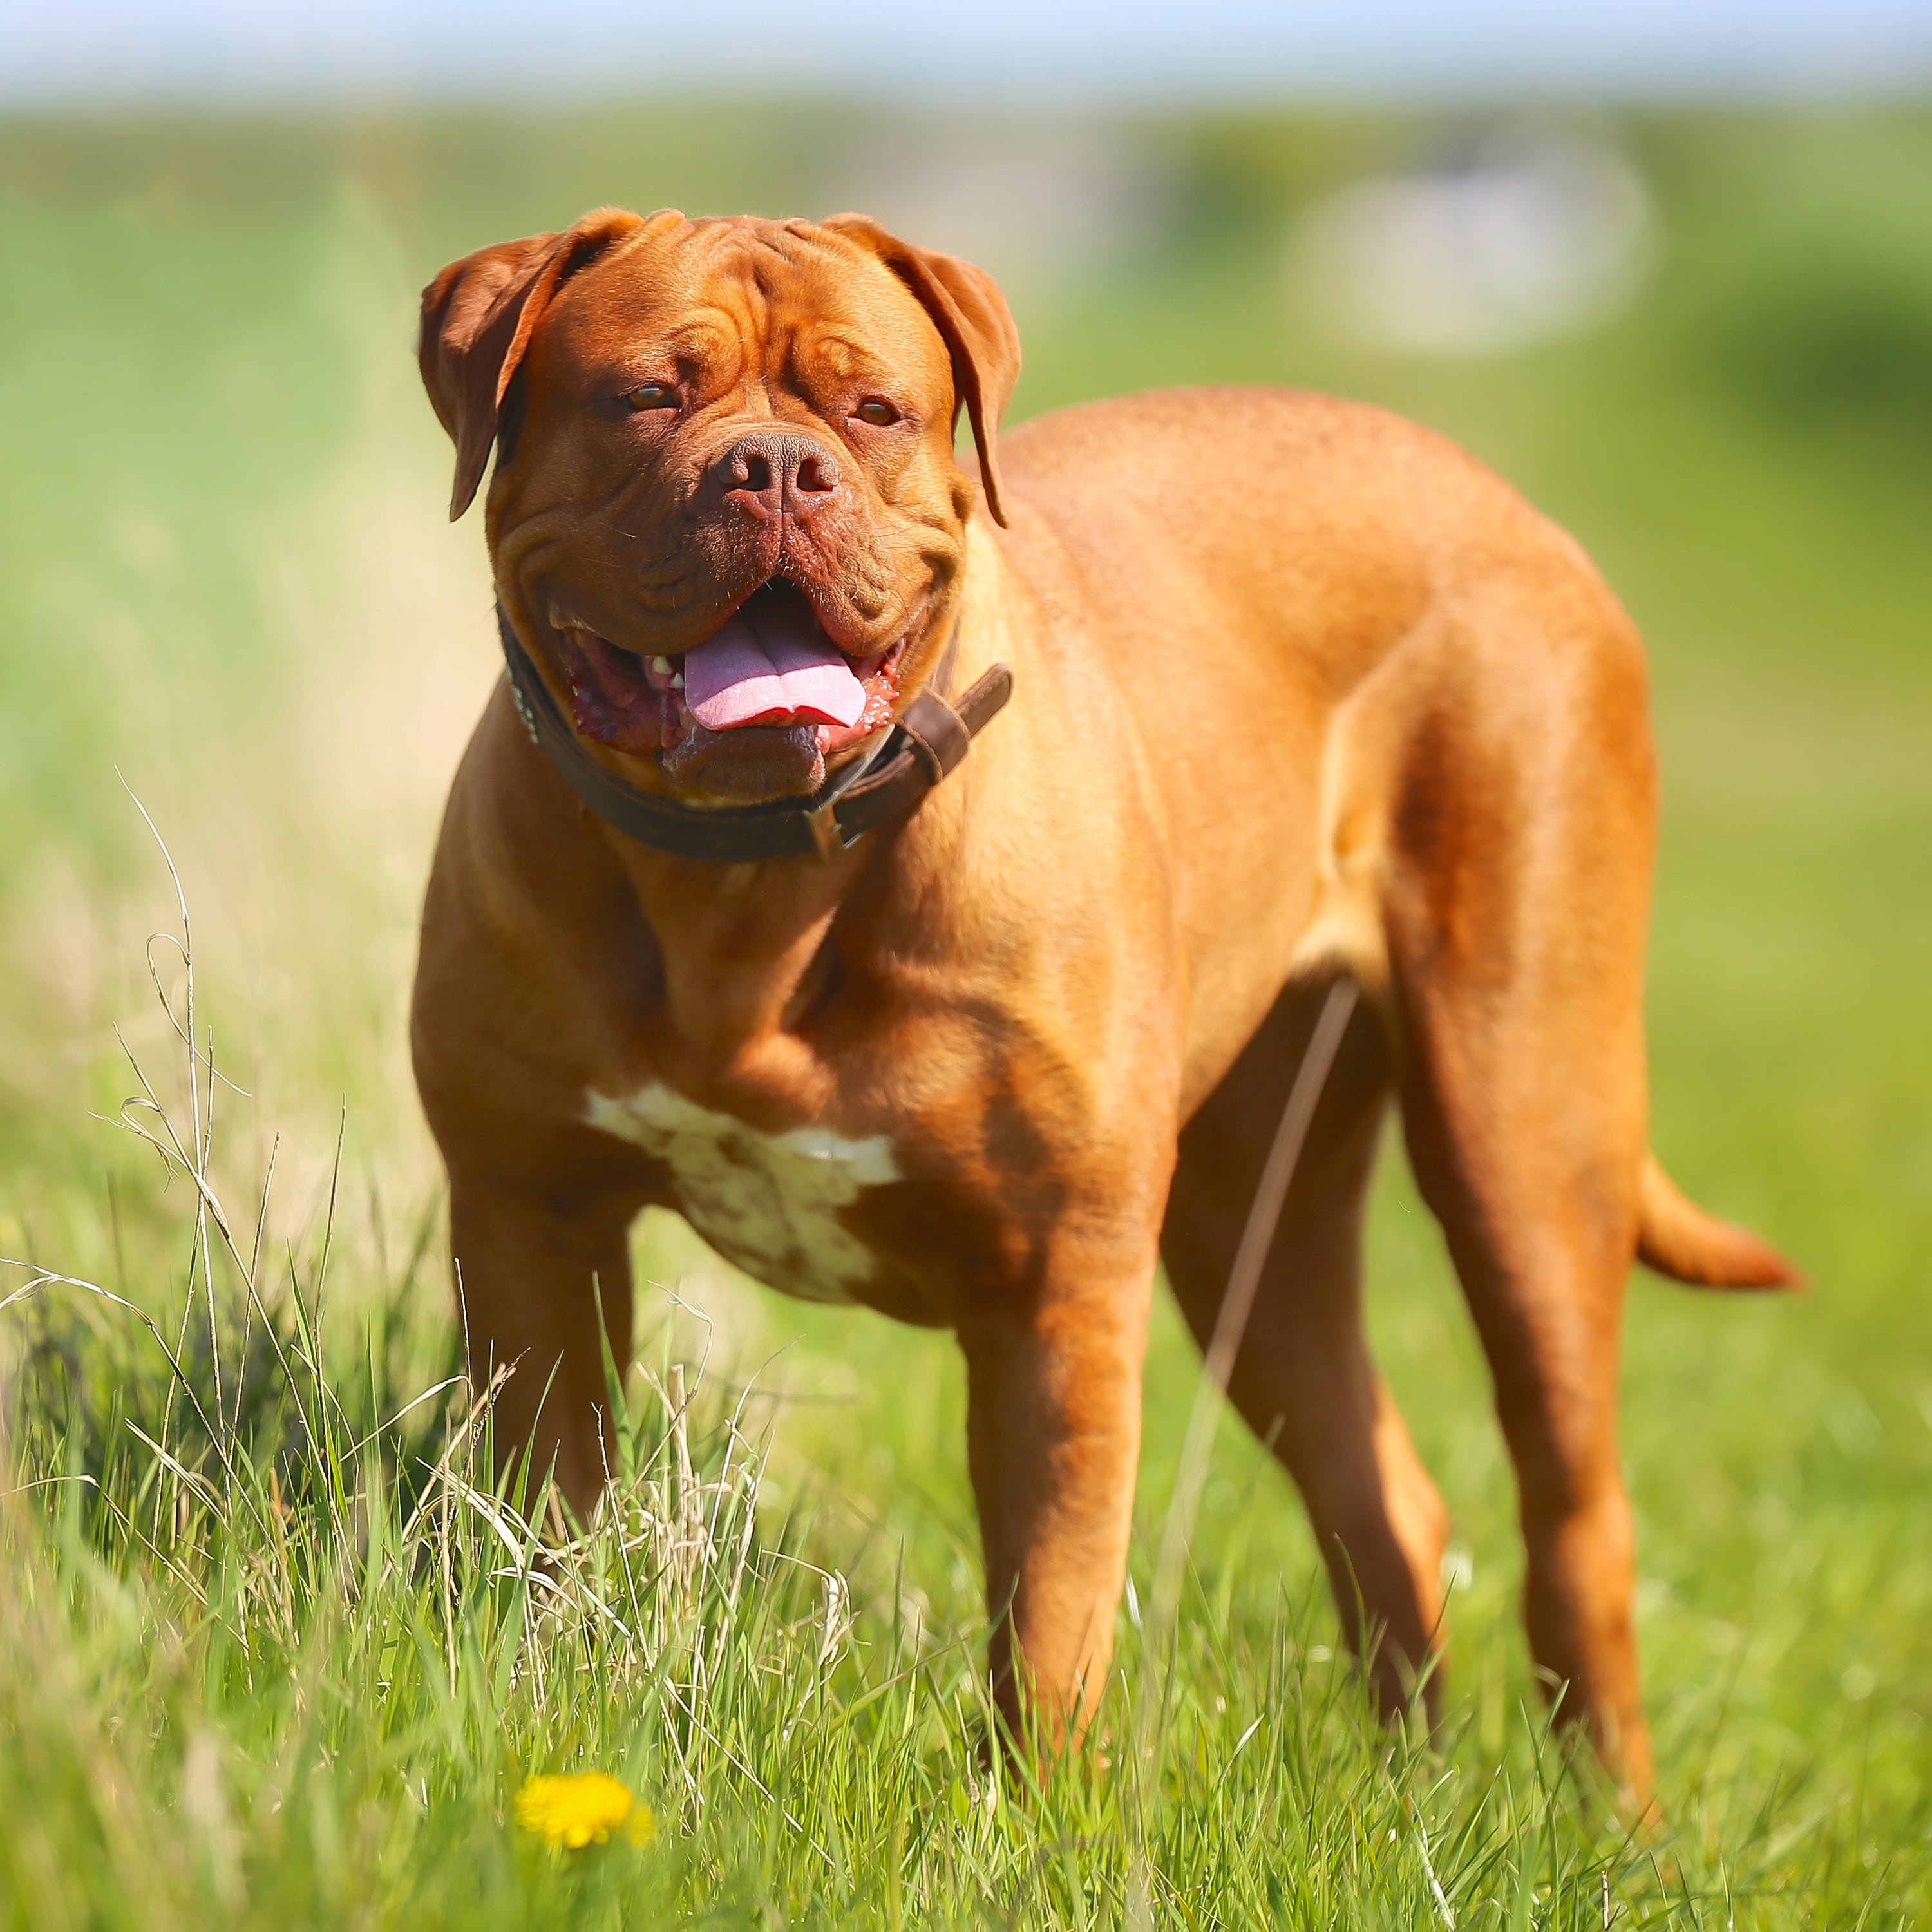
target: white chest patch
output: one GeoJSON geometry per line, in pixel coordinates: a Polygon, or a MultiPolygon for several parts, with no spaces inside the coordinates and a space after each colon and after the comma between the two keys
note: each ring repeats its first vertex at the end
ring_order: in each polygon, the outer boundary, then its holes
{"type": "Polygon", "coordinates": [[[776,1136],[762,1133],[730,1116],[700,1107],[659,1083],[624,1098],[589,1094],[586,1118],[592,1126],[636,1144],[669,1166],[686,1220],[725,1258],[768,1285],[802,1299],[844,1303],[874,1271],[872,1257],[859,1239],[839,1221],[836,1210],[856,1200],[863,1190],[901,1178],[890,1136],[853,1139],[818,1127],[800,1127],[776,1136]]]}

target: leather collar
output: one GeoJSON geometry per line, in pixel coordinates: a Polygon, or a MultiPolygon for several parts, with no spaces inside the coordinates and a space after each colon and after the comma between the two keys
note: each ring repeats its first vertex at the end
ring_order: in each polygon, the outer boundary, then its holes
{"type": "Polygon", "coordinates": [[[496,614],[512,697],[529,736],[579,799],[619,830],[657,850],[681,857],[720,863],[756,862],[793,856],[832,859],[872,830],[905,817],[965,757],[973,737],[1004,707],[1012,692],[1012,673],[1004,663],[994,664],[961,698],[956,708],[928,686],[908,702],[880,751],[836,774],[809,799],[738,808],[703,809],[639,790],[600,764],[586,751],[499,607],[496,614]]]}

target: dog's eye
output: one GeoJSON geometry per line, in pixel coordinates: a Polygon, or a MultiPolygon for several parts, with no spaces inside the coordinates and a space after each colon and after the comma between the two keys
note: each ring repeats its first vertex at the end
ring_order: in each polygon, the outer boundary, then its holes
{"type": "Polygon", "coordinates": [[[874,427],[887,427],[900,420],[899,412],[888,402],[882,398],[870,398],[860,403],[853,413],[856,419],[874,427]]]}
{"type": "Polygon", "coordinates": [[[634,410],[644,411],[677,407],[678,400],[676,391],[668,385],[647,382],[626,394],[622,400],[634,410]]]}

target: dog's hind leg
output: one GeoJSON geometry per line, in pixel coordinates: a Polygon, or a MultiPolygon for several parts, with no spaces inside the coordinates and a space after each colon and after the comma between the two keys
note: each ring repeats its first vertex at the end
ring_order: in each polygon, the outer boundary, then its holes
{"type": "Polygon", "coordinates": [[[1616,1436],[1621,1317],[1636,1244],[1646,1126],[1641,1002],[1652,832],[1652,784],[1640,663],[1621,634],[1605,631],[1549,644],[1539,684],[1525,679],[1504,718],[1426,718],[1417,729],[1390,819],[1386,904],[1401,1107],[1419,1188],[1442,1224],[1491,1368],[1498,1414],[1516,1477],[1526,1556],[1526,1615],[1531,1647],[1563,1718],[1581,1722],[1634,1803],[1646,1797],[1652,1765],[1633,1630],[1634,1544],[1616,1436]]]}
{"type": "MultiPolygon", "coordinates": [[[[1372,1637],[1372,1678],[1385,1710],[1403,1708],[1436,1644],[1447,1514],[1370,1356],[1361,1312],[1364,1202],[1391,1078],[1380,1020],[1365,1004],[1355,1010],[1310,1126],[1230,1380],[1229,1394],[1240,1412],[1289,1471],[1305,1500],[1350,1642],[1360,1652],[1372,1637]]],[[[1326,988],[1292,986],[1182,1132],[1162,1241],[1168,1274],[1186,1318],[1204,1348],[1211,1335],[1265,1156],[1326,988]]]]}

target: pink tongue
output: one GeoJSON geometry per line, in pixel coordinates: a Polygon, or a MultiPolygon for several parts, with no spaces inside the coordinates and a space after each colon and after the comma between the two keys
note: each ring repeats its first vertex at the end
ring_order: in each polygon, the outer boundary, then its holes
{"type": "Polygon", "coordinates": [[[716,634],[686,653],[684,667],[686,701],[698,722],[712,731],[774,723],[818,722],[843,727],[856,724],[864,711],[865,690],[843,654],[820,629],[802,596],[759,597],[733,616],[716,634]]]}

